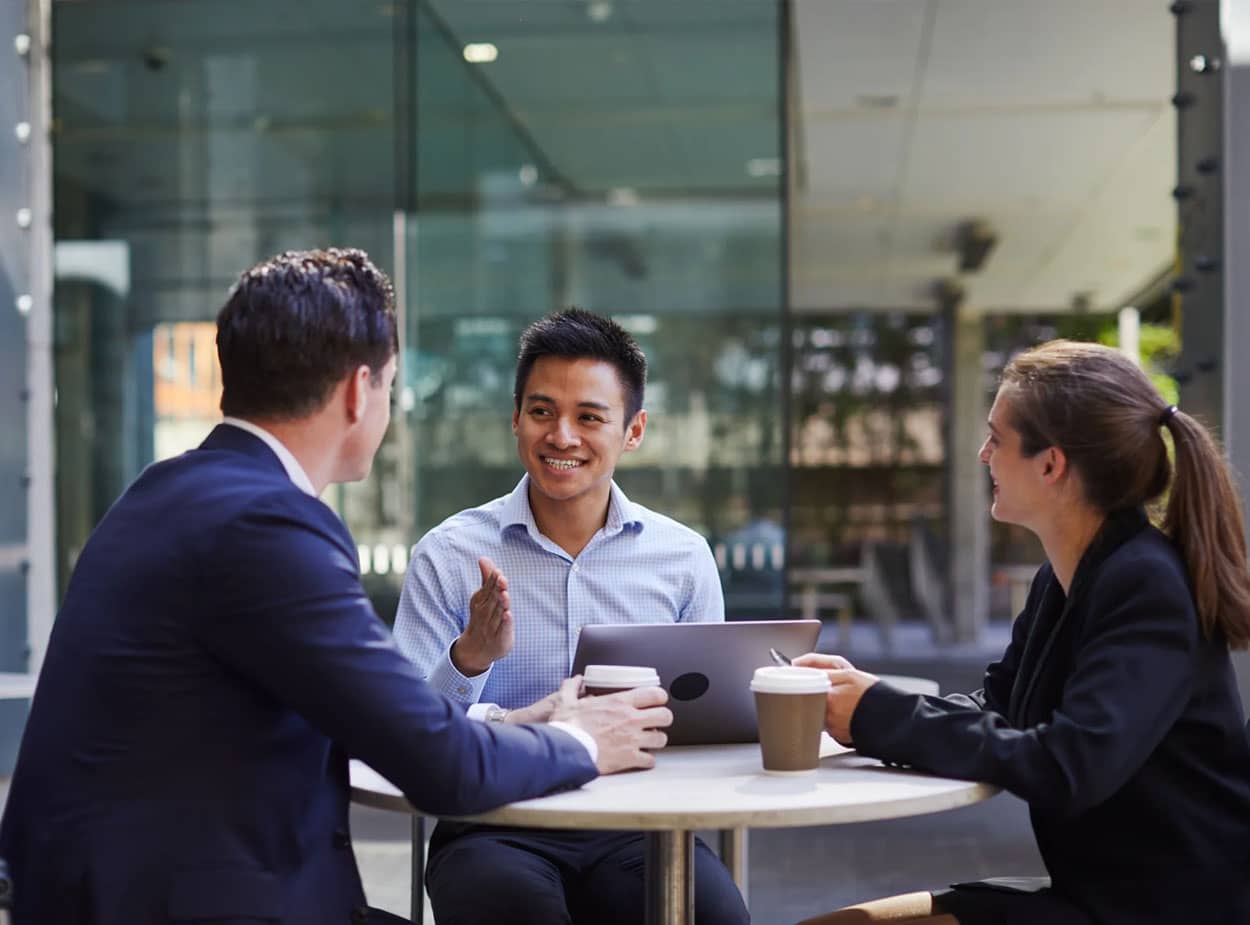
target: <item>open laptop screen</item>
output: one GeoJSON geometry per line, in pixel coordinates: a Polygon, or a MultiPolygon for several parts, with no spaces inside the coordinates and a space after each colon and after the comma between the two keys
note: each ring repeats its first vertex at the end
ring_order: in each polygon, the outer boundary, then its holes
{"type": "Polygon", "coordinates": [[[816,620],[772,620],[713,623],[606,624],[585,626],[580,633],[571,674],[580,674],[590,664],[638,665],[656,668],[662,686],[669,692],[674,721],[668,732],[670,745],[722,744],[758,741],[756,711],[749,685],[755,668],[771,664],[770,646],[791,657],[815,650],[821,624],[816,620]]]}

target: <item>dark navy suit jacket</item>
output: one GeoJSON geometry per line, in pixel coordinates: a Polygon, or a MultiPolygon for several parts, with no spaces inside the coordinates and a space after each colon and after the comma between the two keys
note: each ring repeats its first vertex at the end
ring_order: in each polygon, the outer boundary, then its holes
{"type": "Polygon", "coordinates": [[[269,447],[241,429],[222,424],[197,450],[148,468],[107,513],[82,551],[50,640],[0,829],[0,855],[9,861],[15,884],[17,925],[96,923],[128,925],[171,921],[345,923],[361,918],[364,900],[348,833],[347,754],[360,757],[398,785],[415,806],[432,814],[471,814],[509,801],[582,784],[597,773],[587,753],[573,738],[555,729],[477,723],[425,684],[372,609],[360,585],[355,544],[339,518],[325,505],[296,488],[269,447]]]}
{"type": "Polygon", "coordinates": [[[1038,572],[1003,659],[988,668],[984,689],[971,697],[917,697],[877,684],[867,691],[853,717],[851,734],[860,752],[957,778],[989,781],[1028,801],[1034,830],[1055,890],[1082,907],[1099,923],[1155,923],[1190,921],[1204,925],[1250,924],[1250,749],[1230,657],[1223,639],[1203,639],[1181,559],[1175,547],[1137,509],[1113,514],[1081,560],[1067,596],[1047,564],[1038,572]]]}

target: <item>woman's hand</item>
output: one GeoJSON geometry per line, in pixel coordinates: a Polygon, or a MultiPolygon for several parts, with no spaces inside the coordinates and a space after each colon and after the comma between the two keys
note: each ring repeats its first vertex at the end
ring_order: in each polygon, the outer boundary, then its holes
{"type": "Polygon", "coordinates": [[[855,669],[848,660],[840,656],[809,653],[792,660],[794,666],[818,668],[825,670],[832,686],[826,701],[825,728],[834,739],[845,746],[852,746],[851,723],[855,711],[865,691],[879,680],[875,675],[855,669]]]}
{"type": "Polygon", "coordinates": [[[807,653],[792,659],[792,666],[809,667],[827,670],[846,669],[854,669],[853,664],[841,656],[816,653],[807,653]]]}

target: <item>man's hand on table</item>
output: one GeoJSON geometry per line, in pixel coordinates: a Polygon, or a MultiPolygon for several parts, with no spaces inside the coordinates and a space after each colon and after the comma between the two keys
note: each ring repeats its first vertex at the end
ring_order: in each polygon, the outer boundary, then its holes
{"type": "Polygon", "coordinates": [[[663,748],[667,741],[667,734],[661,730],[672,724],[672,712],[665,705],[668,693],[661,687],[647,687],[599,696],[578,697],[582,679],[576,676],[563,682],[556,693],[523,710],[533,710],[555,698],[548,720],[569,723],[594,737],[598,750],[596,764],[601,775],[627,770],[652,768],[656,758],[648,751],[663,748]]]}
{"type": "Polygon", "coordinates": [[[880,680],[875,675],[858,670],[846,659],[840,656],[809,653],[793,659],[792,664],[796,666],[824,669],[833,687],[827,696],[825,723],[825,728],[836,741],[845,746],[852,746],[851,723],[853,715],[865,691],[880,680]]]}
{"type": "Polygon", "coordinates": [[[509,710],[503,722],[517,724],[546,723],[552,720],[557,707],[569,699],[576,701],[581,686],[581,676],[563,680],[560,689],[526,707],[509,710]]]}
{"type": "Polygon", "coordinates": [[[479,675],[489,669],[493,662],[509,654],[514,642],[514,631],[506,578],[490,559],[483,557],[478,560],[483,585],[470,598],[468,625],[451,647],[451,659],[457,670],[467,677],[479,675]]]}

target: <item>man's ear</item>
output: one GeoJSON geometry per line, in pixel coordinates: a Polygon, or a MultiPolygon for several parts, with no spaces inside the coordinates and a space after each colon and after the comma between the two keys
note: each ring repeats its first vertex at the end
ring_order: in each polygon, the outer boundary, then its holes
{"type": "Polygon", "coordinates": [[[518,432],[520,411],[514,405],[514,409],[512,417],[512,431],[514,436],[518,436],[518,432]]]}
{"type": "Polygon", "coordinates": [[[631,451],[637,449],[642,442],[645,431],[647,419],[647,411],[641,408],[627,426],[626,430],[625,451],[631,451]]]}
{"type": "Polygon", "coordinates": [[[366,364],[362,364],[348,375],[344,390],[345,408],[349,424],[355,424],[364,417],[369,399],[369,386],[371,379],[370,367],[366,364]]]}

